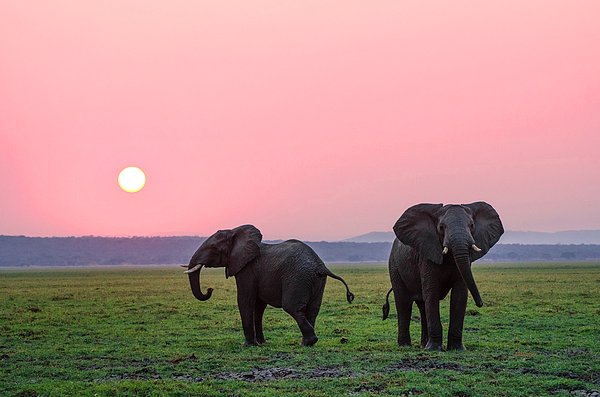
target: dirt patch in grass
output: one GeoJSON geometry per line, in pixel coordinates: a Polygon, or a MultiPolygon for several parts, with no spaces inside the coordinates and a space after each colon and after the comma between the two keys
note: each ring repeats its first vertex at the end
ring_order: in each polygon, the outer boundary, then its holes
{"type": "Polygon", "coordinates": [[[166,361],[173,364],[177,364],[183,361],[191,360],[193,361],[197,360],[197,358],[194,353],[191,354],[187,356],[179,357],[166,361]]]}
{"type": "Polygon", "coordinates": [[[173,375],[172,379],[178,381],[191,382],[196,383],[201,382],[205,380],[205,378],[201,377],[193,377],[189,375],[173,375]]]}
{"type": "Polygon", "coordinates": [[[131,373],[123,372],[125,373],[112,374],[103,379],[104,380],[108,381],[131,380],[158,380],[162,379],[161,375],[152,371],[139,372],[131,373]]]}
{"type": "Polygon", "coordinates": [[[565,393],[567,393],[573,396],[582,397],[600,397],[600,393],[597,391],[581,389],[576,390],[558,389],[551,392],[554,394],[565,393]]]}
{"type": "Polygon", "coordinates": [[[290,379],[297,378],[301,375],[295,370],[290,368],[283,368],[275,367],[273,368],[256,368],[248,372],[222,372],[215,375],[214,378],[222,380],[239,380],[252,382],[276,380],[281,379],[290,379]]]}
{"type": "Polygon", "coordinates": [[[573,390],[575,391],[571,391],[571,394],[575,396],[588,397],[600,397],[600,393],[598,391],[586,390],[573,390]]]}
{"type": "Polygon", "coordinates": [[[449,370],[462,372],[468,368],[460,364],[436,361],[426,358],[408,358],[391,365],[392,366],[387,367],[392,370],[403,371],[412,371],[425,372],[435,370],[449,370]]]}
{"type": "Polygon", "coordinates": [[[593,354],[590,350],[591,349],[583,348],[569,348],[565,350],[564,354],[568,357],[574,357],[587,356],[593,354]]]}
{"type": "Polygon", "coordinates": [[[536,376],[552,376],[584,382],[593,384],[600,385],[600,374],[595,372],[582,374],[569,371],[544,371],[529,367],[523,367],[525,368],[513,369],[506,369],[494,368],[495,371],[507,371],[511,372],[515,374],[526,374],[536,376]]]}
{"type": "Polygon", "coordinates": [[[292,368],[276,367],[270,368],[255,368],[248,372],[222,372],[213,376],[217,379],[224,380],[239,380],[253,382],[269,381],[283,379],[305,379],[353,377],[357,375],[346,368],[336,367],[321,367],[306,371],[299,371],[292,368]]]}
{"type": "Polygon", "coordinates": [[[340,378],[344,377],[346,378],[355,377],[356,375],[355,373],[346,368],[338,367],[320,367],[322,368],[317,368],[310,371],[302,377],[315,378],[340,378]]]}
{"type": "MultiPolygon", "coordinates": [[[[220,380],[237,380],[249,382],[261,382],[278,380],[283,379],[313,379],[336,378],[348,378],[356,376],[355,372],[343,367],[319,367],[308,370],[301,370],[293,368],[283,367],[265,367],[261,368],[257,367],[249,371],[241,372],[221,372],[214,374],[185,373],[178,371],[170,375],[160,374],[150,365],[144,365],[140,362],[139,368],[123,368],[113,367],[111,373],[107,376],[101,379],[94,379],[94,381],[144,380],[153,380],[170,379],[187,382],[201,382],[209,378],[220,380]]],[[[180,357],[166,361],[171,363],[176,364],[186,360],[197,360],[193,354],[190,356],[180,357]]],[[[100,366],[87,366],[86,370],[102,368],[100,366]]]]}

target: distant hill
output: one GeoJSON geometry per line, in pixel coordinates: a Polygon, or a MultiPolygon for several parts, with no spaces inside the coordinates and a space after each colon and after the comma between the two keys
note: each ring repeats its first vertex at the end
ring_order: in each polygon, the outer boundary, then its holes
{"type": "MultiPolygon", "coordinates": [[[[535,245],[539,244],[543,245],[548,244],[600,244],[600,230],[575,230],[577,231],[543,232],[515,231],[506,231],[499,241],[500,244],[518,244],[535,245]]],[[[343,242],[360,242],[364,243],[377,242],[389,242],[394,241],[395,235],[391,230],[390,232],[372,232],[343,240],[343,242]]]]}
{"type": "Polygon", "coordinates": [[[576,230],[572,231],[548,232],[508,231],[501,238],[500,243],[507,244],[600,244],[600,230],[576,230]]]}
{"type": "Polygon", "coordinates": [[[373,231],[365,234],[342,240],[342,242],[366,243],[383,242],[392,242],[396,235],[392,232],[373,231]]]}

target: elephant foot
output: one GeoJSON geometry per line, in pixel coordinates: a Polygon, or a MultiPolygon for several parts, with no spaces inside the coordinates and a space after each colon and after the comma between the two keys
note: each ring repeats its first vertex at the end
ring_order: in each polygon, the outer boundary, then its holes
{"type": "Polygon", "coordinates": [[[302,337],[301,344],[303,346],[313,346],[318,341],[318,337],[315,335],[309,337],[308,338],[302,337]]]}
{"type": "Polygon", "coordinates": [[[257,346],[258,344],[256,340],[252,341],[245,340],[247,341],[244,342],[244,347],[257,346]]]}
{"type": "Polygon", "coordinates": [[[452,350],[457,351],[465,351],[466,349],[462,343],[448,343],[447,349],[448,351],[452,350]]]}
{"type": "Polygon", "coordinates": [[[264,337],[260,338],[258,336],[256,341],[258,345],[262,345],[266,343],[266,341],[264,337]]]}
{"type": "Polygon", "coordinates": [[[441,342],[435,342],[429,341],[425,347],[426,350],[433,351],[443,351],[441,342]]]}
{"type": "Polygon", "coordinates": [[[411,340],[409,337],[408,339],[404,338],[399,338],[398,341],[398,345],[401,346],[411,346],[411,340]]]}

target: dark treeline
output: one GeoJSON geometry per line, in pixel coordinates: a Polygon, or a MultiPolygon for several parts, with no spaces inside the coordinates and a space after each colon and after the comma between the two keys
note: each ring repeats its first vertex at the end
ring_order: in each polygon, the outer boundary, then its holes
{"type": "Polygon", "coordinates": [[[89,237],[52,237],[44,238],[17,236],[0,236],[0,266],[25,266],[29,265],[50,266],[110,265],[131,264],[163,264],[186,263],[197,248],[206,239],[202,237],[143,237],[121,238],[89,237]]]}
{"type": "MultiPolygon", "coordinates": [[[[190,257],[205,238],[188,236],[174,237],[143,237],[121,238],[89,237],[61,237],[39,238],[19,236],[0,236],[0,266],[70,266],[130,264],[134,265],[155,264],[180,264],[187,263],[190,257]]],[[[563,261],[596,260],[600,259],[600,245],[538,245],[498,244],[484,257],[485,261],[515,262],[520,261],[563,261]]],[[[307,242],[325,262],[372,262],[387,261],[392,243],[311,242],[307,242]]]]}

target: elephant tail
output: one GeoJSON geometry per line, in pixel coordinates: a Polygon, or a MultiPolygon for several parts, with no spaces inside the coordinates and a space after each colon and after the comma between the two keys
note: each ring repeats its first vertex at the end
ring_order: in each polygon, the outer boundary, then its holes
{"type": "Polygon", "coordinates": [[[344,285],[346,289],[347,293],[347,300],[350,304],[355,299],[354,294],[351,293],[347,284],[344,279],[336,275],[329,270],[330,269],[325,268],[325,275],[326,275],[342,282],[344,285]]]}
{"type": "Polygon", "coordinates": [[[382,308],[383,312],[383,315],[382,320],[386,320],[388,318],[390,309],[389,300],[389,296],[390,294],[393,290],[393,288],[389,288],[391,289],[387,292],[386,299],[386,301],[382,308]]]}

